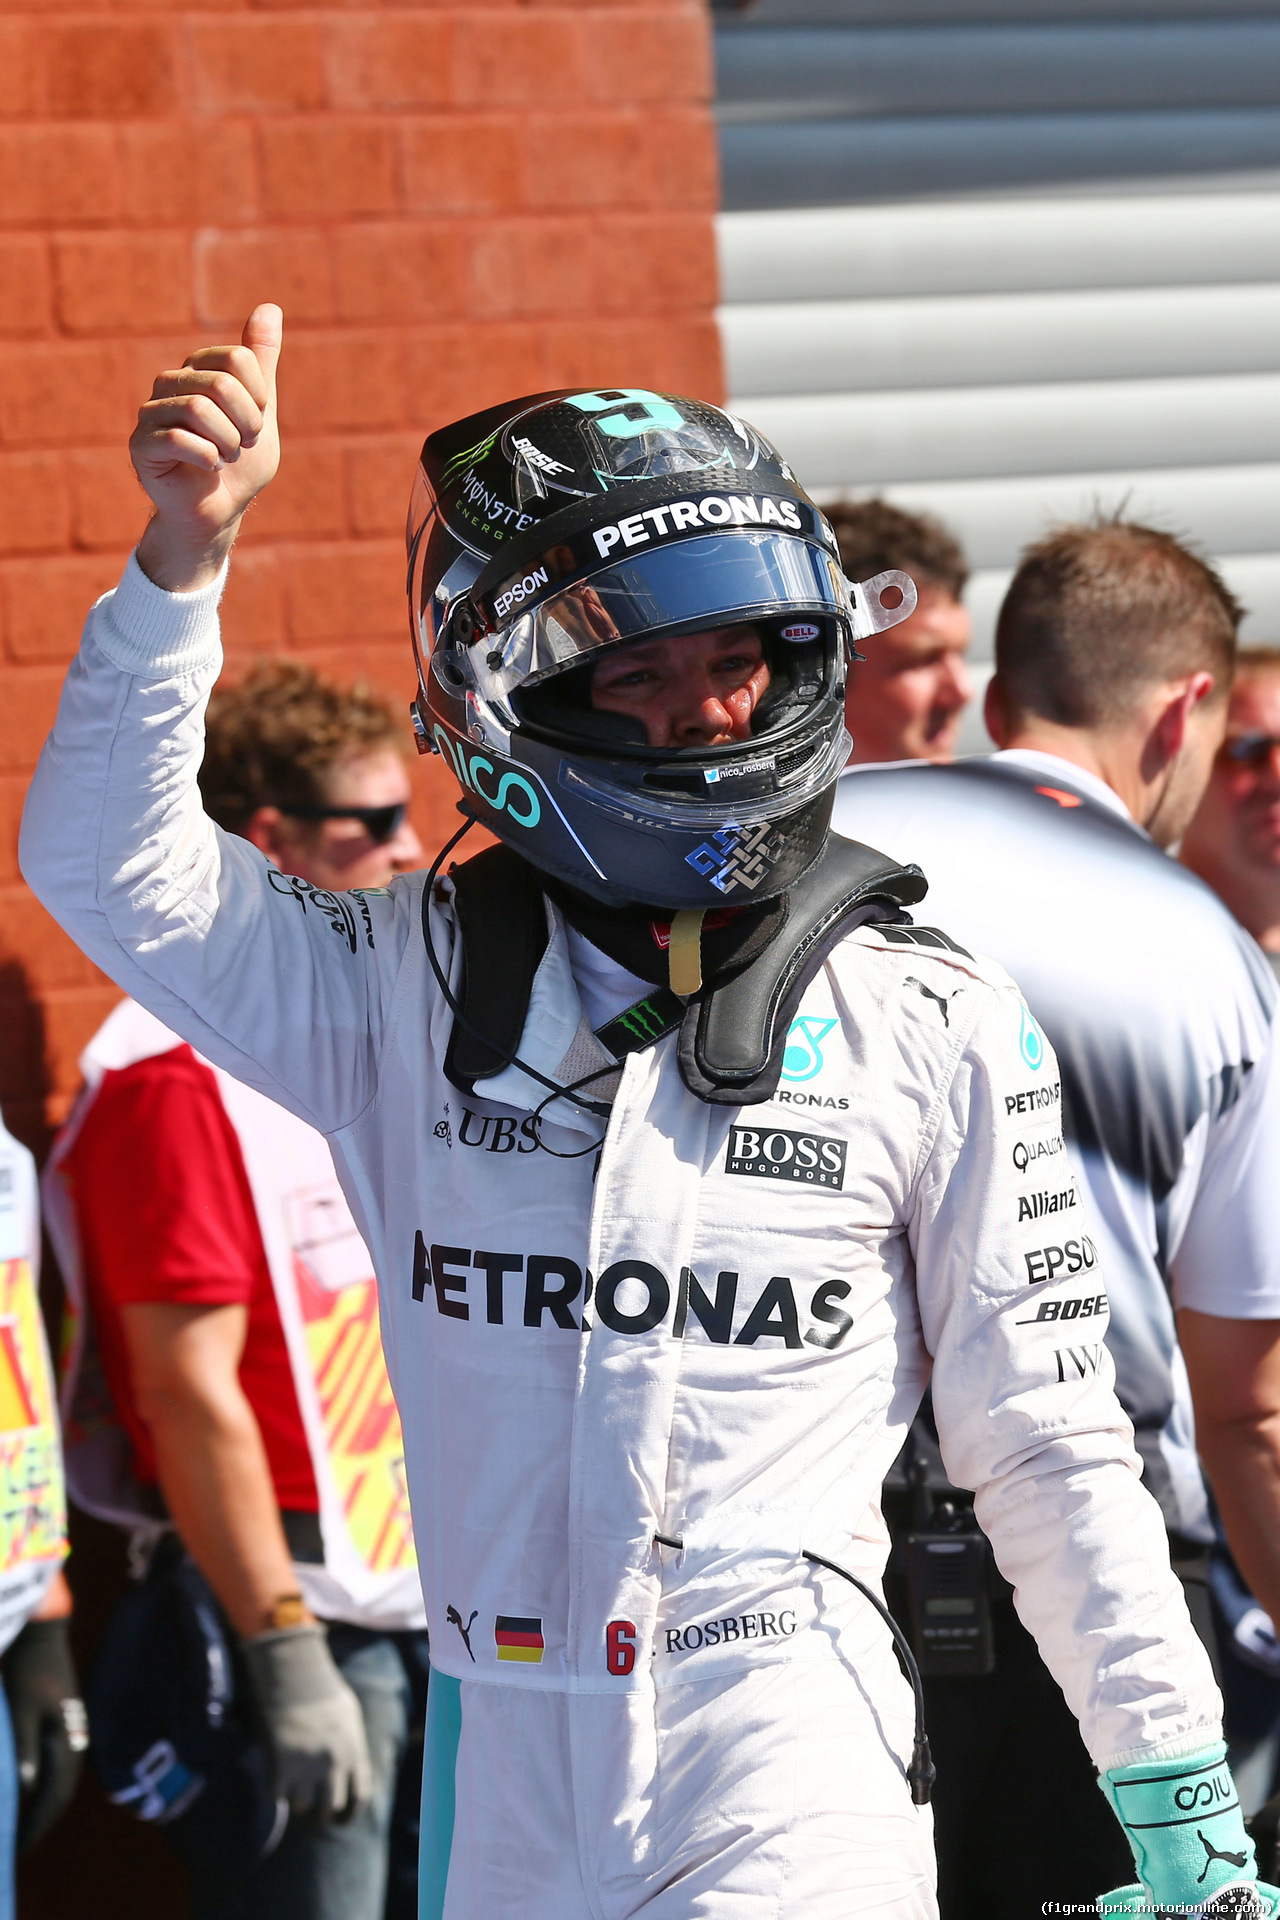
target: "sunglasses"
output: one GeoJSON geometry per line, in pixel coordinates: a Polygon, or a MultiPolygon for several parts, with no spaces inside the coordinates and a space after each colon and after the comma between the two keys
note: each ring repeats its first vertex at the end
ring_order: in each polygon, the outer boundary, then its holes
{"type": "Polygon", "coordinates": [[[1220,750],[1220,758],[1224,764],[1259,772],[1267,766],[1275,749],[1280,747],[1280,738],[1258,731],[1248,731],[1227,739],[1220,750]]]}
{"type": "Polygon", "coordinates": [[[280,811],[293,818],[311,821],[321,821],[331,819],[351,819],[359,822],[376,845],[386,844],[398,834],[408,814],[408,801],[389,805],[371,807],[292,804],[281,807],[280,811]]]}

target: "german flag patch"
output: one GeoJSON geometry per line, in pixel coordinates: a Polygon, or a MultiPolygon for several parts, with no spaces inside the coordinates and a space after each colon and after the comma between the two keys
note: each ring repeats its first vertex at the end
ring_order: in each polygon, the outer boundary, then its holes
{"type": "Polygon", "coordinates": [[[495,1639],[498,1660],[540,1664],[543,1658],[544,1646],[541,1617],[499,1616],[495,1619],[495,1639]]]}

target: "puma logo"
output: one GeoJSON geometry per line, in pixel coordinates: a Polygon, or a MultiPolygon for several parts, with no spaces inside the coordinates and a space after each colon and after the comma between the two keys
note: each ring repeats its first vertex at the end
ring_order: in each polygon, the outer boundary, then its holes
{"type": "Polygon", "coordinates": [[[474,1664],[475,1658],[470,1639],[470,1630],[477,1616],[477,1610],[472,1611],[465,1625],[457,1608],[451,1604],[446,1609],[446,1619],[448,1623],[456,1626],[462,1638],[469,1656],[474,1664]]]}
{"type": "Polygon", "coordinates": [[[949,1028],[949,1001],[963,991],[962,987],[948,997],[940,995],[914,976],[906,976],[903,983],[918,990],[921,995],[937,1004],[941,1012],[945,1027],[949,1028]]]}
{"type": "Polygon", "coordinates": [[[1206,1878],[1211,1865],[1216,1861],[1222,1861],[1238,1869],[1244,1868],[1248,1858],[1247,1852],[1220,1851],[1214,1848],[1199,1828],[1196,1834],[1206,1851],[1206,1859],[1203,1871],[1198,1877],[1197,1884],[1202,1884],[1206,1878]]]}

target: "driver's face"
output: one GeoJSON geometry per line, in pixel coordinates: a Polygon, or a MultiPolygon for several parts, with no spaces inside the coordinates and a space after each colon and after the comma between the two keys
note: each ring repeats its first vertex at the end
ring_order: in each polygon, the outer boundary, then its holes
{"type": "Polygon", "coordinates": [[[741,625],[639,644],[600,660],[593,671],[591,696],[594,709],[623,714],[642,721],[650,748],[698,748],[749,739],[751,716],[769,684],[770,676],[760,636],[752,625],[741,625]]]}

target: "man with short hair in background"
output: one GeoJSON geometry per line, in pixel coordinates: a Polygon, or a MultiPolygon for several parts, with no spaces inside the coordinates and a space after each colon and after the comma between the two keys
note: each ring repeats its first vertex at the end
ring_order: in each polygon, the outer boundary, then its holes
{"type": "MultiPolygon", "coordinates": [[[[1227,731],[1198,811],[1181,839],[1181,862],[1204,879],[1261,947],[1274,972],[1280,977],[1280,645],[1256,644],[1239,650],[1227,721],[1227,731]]],[[[1242,1801],[1260,1806],[1272,1793],[1280,1734],[1280,1658],[1273,1625],[1245,1586],[1228,1555],[1215,1553],[1214,1588],[1222,1624],[1229,1635],[1224,1652],[1222,1683],[1227,1706],[1226,1726],[1242,1801]]]]}
{"type": "MultiPolygon", "coordinates": [[[[1212,1529],[1197,1440],[1239,1561],[1264,1607],[1280,1609],[1280,1235],[1275,1231],[1274,1172],[1280,1150],[1280,1082],[1275,1043],[1276,987],[1257,950],[1210,892],[1164,853],[1191,821],[1223,736],[1240,610],[1214,570],[1167,534],[1117,520],[1059,529],[1024,552],[1000,613],[986,723],[1002,751],[952,766],[853,769],[841,780],[833,820],[838,831],[920,862],[932,882],[923,913],[950,940],[994,954],[1018,982],[1056,1052],[1062,1079],[1046,1084],[1032,1051],[1016,1114],[1062,1107],[1063,1136],[1021,1148],[1019,1217],[1040,1222],[1040,1249],[1027,1260],[1028,1287],[1051,1270],[1071,1284],[1055,1315],[1054,1346],[1064,1379],[1094,1367],[1105,1335],[1148,1485],[1163,1509],[1173,1558],[1201,1632],[1211,1638],[1206,1583],[1212,1529]]],[[[1124,1865],[1085,1751],[1004,1587],[992,1601],[995,1669],[960,1663],[947,1675],[945,1646],[970,1647],[964,1634],[934,1644],[928,1718],[939,1770],[936,1804],[943,1920],[1023,1920],[1044,1901],[1089,1902],[1124,1865]]],[[[948,1483],[931,1434],[914,1427],[896,1533],[973,1531],[972,1503],[948,1483]]]]}
{"type": "Polygon", "coordinates": [[[825,510],[838,542],[843,570],[850,580],[861,583],[891,568],[908,573],[919,594],[916,609],[907,619],[858,643],[866,661],[849,677],[845,722],[853,739],[852,765],[918,759],[940,762],[954,759],[963,711],[973,697],[973,684],[965,658],[971,637],[971,617],[961,601],[969,570],[959,542],[932,516],[912,514],[881,499],[831,505],[825,510]]]}
{"type": "MultiPolygon", "coordinates": [[[[252,1694],[251,1716],[266,1739],[275,1795],[290,1808],[283,1839],[257,1864],[236,1833],[208,1859],[209,1824],[236,1824],[229,1798],[211,1781],[197,1831],[175,1818],[165,1827],[191,1868],[193,1912],[201,1920],[383,1920],[389,1870],[401,1887],[399,1915],[416,1881],[416,1825],[392,1821],[411,1724],[421,1717],[427,1666],[425,1620],[409,1518],[400,1425],[382,1357],[373,1266],[336,1181],[327,1141],[295,1116],[212,1066],[134,1001],[122,1002],[82,1056],[86,1086],[46,1176],[46,1209],[69,1286],[88,1311],[90,1348],[77,1347],[78,1382],[69,1389],[68,1479],[78,1504],[114,1523],[138,1526],[166,1514],[239,1637],[252,1694]],[[92,1417],[97,1357],[120,1424],[92,1417]],[[107,1457],[128,1462],[122,1478],[107,1472],[107,1457]]],[[[368,935],[364,895],[420,861],[398,723],[368,688],[341,689],[296,661],[260,664],[241,685],[213,692],[199,782],[209,815],[268,855],[272,885],[354,952],[368,935]]],[[[164,1783],[143,1807],[166,1802],[164,1783]]]]}
{"type": "Polygon", "coordinates": [[[1182,839],[1180,856],[1184,864],[1202,876],[1268,956],[1272,968],[1280,977],[1280,645],[1254,645],[1239,651],[1225,737],[1200,806],[1182,839]]]}

